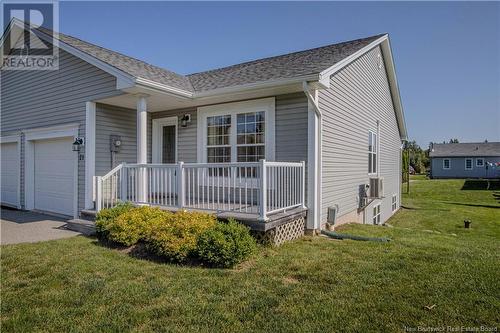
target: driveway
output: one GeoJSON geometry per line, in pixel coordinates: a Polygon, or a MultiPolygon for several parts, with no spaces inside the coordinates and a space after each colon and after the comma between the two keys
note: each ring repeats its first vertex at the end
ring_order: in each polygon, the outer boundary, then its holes
{"type": "Polygon", "coordinates": [[[44,241],[72,237],[80,234],[80,233],[68,230],[63,227],[66,223],[65,219],[39,213],[22,211],[15,210],[2,207],[0,213],[0,244],[12,244],[34,242],[44,241]]]}

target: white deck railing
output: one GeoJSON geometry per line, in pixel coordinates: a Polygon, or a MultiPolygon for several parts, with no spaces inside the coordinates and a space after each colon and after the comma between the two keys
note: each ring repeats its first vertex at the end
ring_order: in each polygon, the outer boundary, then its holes
{"type": "Polygon", "coordinates": [[[267,220],[268,216],[298,207],[305,207],[305,163],[271,162],[262,161],[253,163],[227,163],[215,164],[207,163],[147,164],[121,164],[102,177],[96,177],[96,210],[113,207],[120,202],[128,201],[132,203],[176,208],[183,208],[219,212],[232,212],[253,215],[263,221],[267,220]]]}

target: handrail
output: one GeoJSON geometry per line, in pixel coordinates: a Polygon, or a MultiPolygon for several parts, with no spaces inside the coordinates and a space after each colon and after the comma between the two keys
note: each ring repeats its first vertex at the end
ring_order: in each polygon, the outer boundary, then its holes
{"type": "Polygon", "coordinates": [[[122,163],[102,177],[96,177],[96,210],[113,207],[120,201],[130,201],[137,204],[142,204],[177,208],[182,208],[255,215],[262,221],[266,221],[270,215],[275,214],[299,207],[305,208],[305,162],[269,162],[262,160],[258,162],[219,163],[185,163],[181,162],[174,164],[134,164],[122,163]]]}
{"type": "Polygon", "coordinates": [[[102,176],[101,177],[101,178],[103,181],[107,179],[113,175],[114,174],[121,169],[122,169],[124,164],[120,164],[107,173],[106,175],[102,176]]]}

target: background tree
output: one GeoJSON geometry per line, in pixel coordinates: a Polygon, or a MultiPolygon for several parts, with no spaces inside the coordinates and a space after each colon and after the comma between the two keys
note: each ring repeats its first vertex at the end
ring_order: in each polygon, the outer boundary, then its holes
{"type": "Polygon", "coordinates": [[[424,150],[414,141],[409,141],[405,143],[404,151],[407,153],[402,156],[408,155],[403,159],[403,166],[408,164],[409,159],[409,165],[411,165],[416,173],[425,173],[430,164],[430,162],[428,154],[428,150],[424,150]]]}

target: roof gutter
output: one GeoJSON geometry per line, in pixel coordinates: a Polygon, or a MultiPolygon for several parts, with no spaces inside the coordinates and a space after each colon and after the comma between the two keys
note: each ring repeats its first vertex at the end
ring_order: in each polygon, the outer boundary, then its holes
{"type": "MultiPolygon", "coordinates": [[[[242,93],[271,88],[287,86],[295,84],[301,84],[307,81],[309,85],[317,89],[326,88],[319,81],[319,74],[313,74],[304,76],[277,80],[271,80],[235,86],[219,88],[200,92],[192,92],[176,88],[140,77],[135,79],[133,86],[141,88],[152,89],[162,93],[167,93],[178,97],[192,99],[203,99],[238,93],[242,93]]],[[[125,86],[121,88],[132,88],[132,86],[126,87],[125,86]]]]}
{"type": "Polygon", "coordinates": [[[310,81],[318,83],[319,78],[319,74],[311,74],[307,75],[298,77],[264,81],[228,87],[218,88],[206,91],[196,92],[193,94],[193,98],[197,98],[198,99],[218,96],[242,92],[246,92],[254,90],[291,85],[294,84],[300,84],[305,81],[310,81]]]}
{"type": "Polygon", "coordinates": [[[165,93],[165,92],[171,95],[174,95],[178,97],[189,98],[193,98],[194,93],[192,92],[177,88],[164,84],[144,78],[139,77],[135,79],[135,86],[141,88],[141,87],[155,90],[159,92],[165,93]]]}

